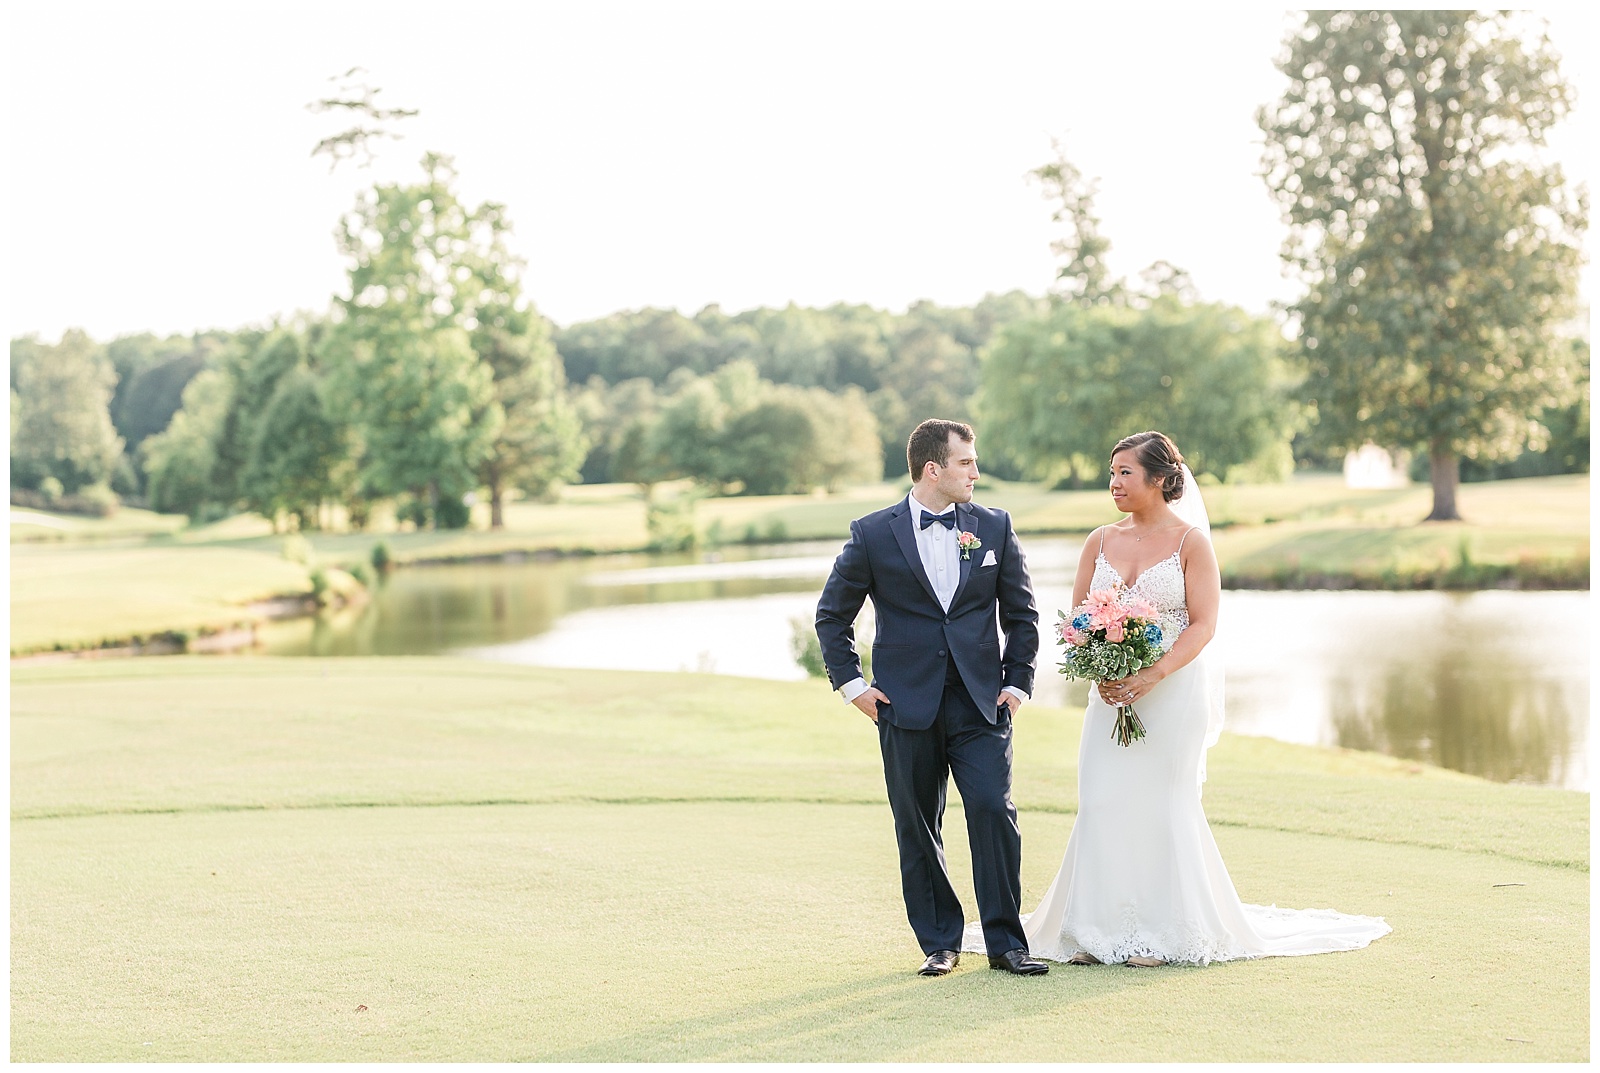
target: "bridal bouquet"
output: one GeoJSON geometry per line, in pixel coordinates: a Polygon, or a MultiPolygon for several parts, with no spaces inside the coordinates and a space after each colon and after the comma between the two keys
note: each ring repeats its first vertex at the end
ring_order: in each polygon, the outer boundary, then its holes
{"type": "MultiPolygon", "coordinates": [[[[1110,588],[1090,592],[1084,602],[1070,614],[1059,612],[1058,641],[1066,647],[1059,671],[1069,679],[1084,679],[1097,683],[1118,680],[1154,664],[1162,654],[1163,628],[1157,623],[1157,611],[1148,601],[1127,591],[1110,588]]],[[[1145,736],[1145,729],[1132,705],[1119,705],[1113,728],[1113,740],[1125,747],[1145,736]]]]}

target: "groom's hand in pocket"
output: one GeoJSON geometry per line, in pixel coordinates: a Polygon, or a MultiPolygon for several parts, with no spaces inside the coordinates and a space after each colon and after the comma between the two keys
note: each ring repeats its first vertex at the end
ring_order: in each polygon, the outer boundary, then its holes
{"type": "Polygon", "coordinates": [[[891,703],[887,696],[875,687],[870,687],[851,702],[876,724],[878,720],[877,705],[881,703],[886,705],[891,703]]]}
{"type": "Polygon", "coordinates": [[[1022,705],[1022,700],[1014,694],[1008,691],[1002,690],[999,695],[996,702],[997,710],[1002,707],[1008,708],[1011,716],[1014,717],[1016,712],[1022,705]]]}

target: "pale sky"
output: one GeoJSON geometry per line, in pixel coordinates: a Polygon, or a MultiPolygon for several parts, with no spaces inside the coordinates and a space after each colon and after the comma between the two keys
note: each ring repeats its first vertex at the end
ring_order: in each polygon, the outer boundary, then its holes
{"type": "MultiPolygon", "coordinates": [[[[323,311],[346,271],[331,238],[338,217],[374,179],[412,179],[425,149],[455,156],[464,197],[507,204],[530,298],[561,325],[641,306],[696,309],[862,302],[898,310],[921,298],[953,306],[1014,288],[1042,294],[1054,272],[1048,207],[1025,173],[1049,159],[1052,135],[1102,188],[1097,202],[1115,273],[1131,276],[1158,258],[1189,269],[1202,296],[1259,311],[1296,296],[1276,258],[1284,229],[1257,171],[1261,140],[1252,113],[1282,88],[1272,64],[1290,17],[1263,8],[1109,10],[1061,5],[722,4],[133,4],[10,4],[8,33],[9,336],[82,326],[95,336],[242,327],[298,310],[323,311]],[[384,104],[422,110],[369,171],[309,158],[310,148],[336,124],[303,108],[351,65],[367,68],[384,104]]],[[[1590,180],[1589,21],[1562,8],[1544,11],[1581,105],[1550,146],[1574,180],[1590,180]]]]}

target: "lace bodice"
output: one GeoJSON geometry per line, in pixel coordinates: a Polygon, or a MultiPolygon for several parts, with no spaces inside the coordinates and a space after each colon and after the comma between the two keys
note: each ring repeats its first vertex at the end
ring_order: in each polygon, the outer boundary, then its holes
{"type": "Polygon", "coordinates": [[[1111,587],[1128,590],[1149,600],[1157,609],[1163,634],[1161,649],[1167,651],[1190,622],[1186,602],[1186,590],[1179,551],[1143,570],[1130,585],[1106,559],[1102,551],[1097,555],[1095,569],[1090,586],[1091,590],[1111,587]]]}

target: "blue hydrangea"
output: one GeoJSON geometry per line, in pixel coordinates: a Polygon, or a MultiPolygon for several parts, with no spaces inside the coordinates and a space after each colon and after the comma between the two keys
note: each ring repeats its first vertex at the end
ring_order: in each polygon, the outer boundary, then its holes
{"type": "Polygon", "coordinates": [[[1158,625],[1152,623],[1145,626],[1145,637],[1150,643],[1159,645],[1162,639],[1162,630],[1158,625]]]}
{"type": "Polygon", "coordinates": [[[1090,616],[1086,613],[1079,613],[1072,621],[1072,626],[1081,631],[1087,631],[1090,625],[1090,616]]]}

